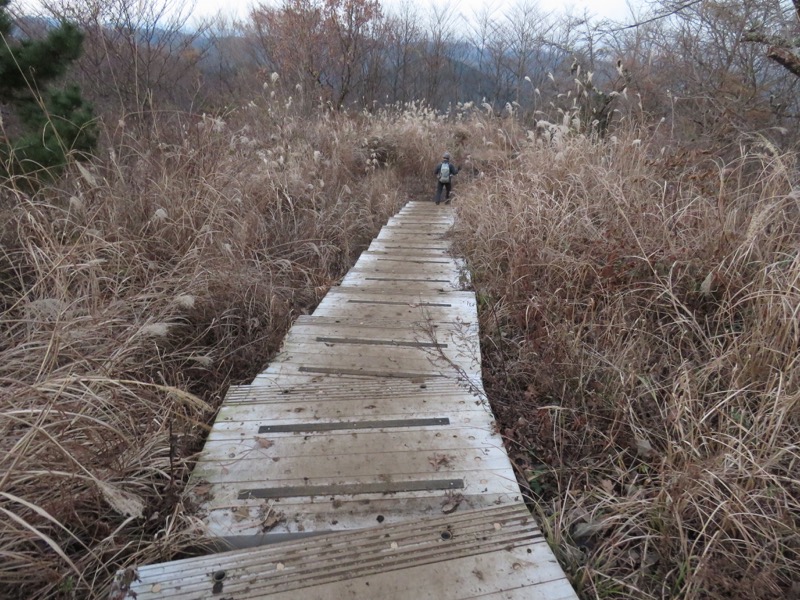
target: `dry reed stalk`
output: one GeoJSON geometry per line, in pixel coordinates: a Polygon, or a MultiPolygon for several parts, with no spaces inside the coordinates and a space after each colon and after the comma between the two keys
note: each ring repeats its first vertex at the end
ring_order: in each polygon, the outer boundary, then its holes
{"type": "Polygon", "coordinates": [[[496,167],[459,199],[456,244],[468,260],[481,305],[495,307],[482,315],[489,388],[523,482],[538,505],[543,523],[581,593],[596,598],[774,598],[797,594],[796,572],[800,572],[800,451],[800,372],[798,366],[800,275],[796,156],[751,143],[740,159],[719,167],[717,179],[697,180],[695,164],[662,179],[659,155],[629,134],[601,142],[573,134],[544,143],[512,132],[495,141],[494,147],[514,138],[515,157],[500,159],[488,148],[496,167]]]}
{"type": "Polygon", "coordinates": [[[11,598],[105,597],[117,569],[166,559],[203,544],[192,505],[184,499],[183,490],[194,454],[200,447],[211,415],[230,382],[248,382],[268,361],[294,316],[312,308],[406,198],[400,192],[405,174],[416,172],[426,132],[400,114],[351,119],[329,114],[320,119],[304,119],[270,99],[261,99],[260,111],[247,108],[218,119],[165,113],[151,119],[130,115],[128,127],[107,133],[108,159],[82,166],[57,183],[27,195],[10,180],[3,189],[0,268],[0,513],[0,596],[11,598]],[[393,164],[375,162],[363,140],[392,140],[393,164]]]}

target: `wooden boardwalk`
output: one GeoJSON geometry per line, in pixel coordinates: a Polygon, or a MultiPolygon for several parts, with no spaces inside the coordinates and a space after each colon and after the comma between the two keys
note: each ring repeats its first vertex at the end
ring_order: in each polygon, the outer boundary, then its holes
{"type": "Polygon", "coordinates": [[[203,514],[207,536],[234,550],[138,568],[138,578],[130,590],[139,600],[154,598],[321,598],[441,599],[490,598],[572,599],[577,598],[527,510],[482,389],[475,299],[457,262],[449,256],[445,235],[453,220],[449,208],[411,202],[387,224],[339,286],[330,291],[312,315],[299,318],[290,331],[278,356],[249,386],[231,387],[193,473],[191,487],[203,514]]]}

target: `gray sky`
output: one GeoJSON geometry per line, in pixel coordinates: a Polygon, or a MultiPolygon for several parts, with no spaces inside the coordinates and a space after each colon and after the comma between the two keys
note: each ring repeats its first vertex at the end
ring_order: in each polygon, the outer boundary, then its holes
{"type": "MultiPolygon", "coordinates": [[[[542,11],[558,14],[571,14],[581,17],[585,11],[599,19],[606,18],[621,22],[634,22],[630,6],[635,6],[635,13],[641,13],[649,0],[467,0],[445,1],[450,8],[467,17],[476,13],[486,6],[495,8],[498,14],[502,14],[506,8],[529,2],[538,4],[542,11]]],[[[281,0],[193,0],[155,0],[157,4],[162,1],[173,7],[194,5],[189,22],[214,16],[220,12],[230,17],[244,18],[252,5],[261,3],[278,5],[281,0]]],[[[380,0],[385,10],[390,13],[393,6],[397,6],[403,1],[419,7],[421,16],[429,13],[433,5],[442,6],[442,0],[380,0]]],[[[21,9],[21,12],[39,12],[42,0],[12,0],[12,8],[21,9]]]]}
{"type": "MultiPolygon", "coordinates": [[[[631,21],[631,12],[628,6],[629,2],[638,7],[643,4],[642,0],[538,0],[538,5],[545,11],[563,14],[569,12],[576,15],[582,15],[585,10],[597,17],[608,18],[618,21],[631,21]]],[[[226,0],[222,3],[218,0],[196,0],[195,8],[193,15],[198,18],[213,16],[221,10],[228,15],[242,17],[246,15],[249,7],[257,2],[253,0],[226,0]]],[[[496,0],[490,3],[483,0],[458,0],[460,1],[447,3],[453,9],[464,15],[469,15],[486,5],[497,6],[498,12],[505,7],[515,5],[520,0],[496,0]]],[[[416,4],[424,11],[429,10],[432,5],[431,0],[412,0],[412,4],[416,4]]],[[[391,5],[399,0],[382,0],[382,4],[391,11],[391,5]]],[[[277,4],[279,0],[268,0],[264,3],[272,3],[277,4]]]]}

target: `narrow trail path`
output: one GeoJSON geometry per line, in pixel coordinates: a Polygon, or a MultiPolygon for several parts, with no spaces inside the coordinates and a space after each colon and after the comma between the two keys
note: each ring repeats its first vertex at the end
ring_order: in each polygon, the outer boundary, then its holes
{"type": "Polygon", "coordinates": [[[290,330],[279,355],[250,385],[233,387],[227,395],[192,476],[193,491],[202,511],[207,535],[236,550],[138,568],[139,581],[130,587],[139,600],[155,598],[198,599],[312,598],[441,599],[492,598],[566,600],[576,596],[526,508],[482,388],[475,295],[464,289],[465,275],[448,252],[447,231],[453,222],[450,208],[412,201],[390,220],[339,286],[331,289],[312,315],[299,318],[290,330]]]}

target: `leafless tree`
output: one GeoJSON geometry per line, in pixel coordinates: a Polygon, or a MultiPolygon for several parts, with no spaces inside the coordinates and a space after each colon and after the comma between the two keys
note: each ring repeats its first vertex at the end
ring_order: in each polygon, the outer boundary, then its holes
{"type": "Polygon", "coordinates": [[[198,66],[204,54],[204,47],[199,43],[205,27],[203,23],[195,23],[190,26],[188,21],[192,6],[181,0],[45,0],[45,6],[53,15],[76,22],[85,31],[84,53],[78,64],[79,79],[86,94],[102,107],[116,102],[122,112],[142,111],[152,105],[166,103],[179,108],[190,108],[200,87],[198,66]]]}
{"type": "Polygon", "coordinates": [[[445,82],[452,73],[451,64],[451,54],[455,40],[455,25],[460,16],[448,5],[439,6],[434,4],[429,14],[427,37],[427,46],[424,61],[426,81],[425,92],[425,98],[434,106],[441,106],[446,103],[445,82]]]}
{"type": "Polygon", "coordinates": [[[532,84],[531,76],[536,68],[537,63],[541,62],[545,48],[543,41],[552,28],[548,21],[548,15],[542,12],[536,3],[531,0],[520,0],[510,11],[506,16],[507,24],[505,30],[509,37],[508,60],[508,68],[513,78],[514,92],[514,99],[519,105],[523,100],[523,90],[527,90],[527,95],[532,94],[531,85],[526,82],[526,76],[532,84]]]}
{"type": "Polygon", "coordinates": [[[792,11],[794,18],[791,27],[783,16],[787,11],[782,11],[782,6],[778,5],[775,12],[782,17],[769,23],[765,22],[754,23],[746,33],[744,37],[745,41],[753,42],[767,45],[766,57],[783,67],[795,76],[800,77],[800,57],[796,51],[800,46],[800,38],[797,30],[800,23],[800,0],[792,0],[792,11]]]}
{"type": "Polygon", "coordinates": [[[362,92],[371,59],[370,54],[377,51],[377,34],[381,27],[382,15],[379,0],[284,0],[283,4],[277,8],[264,4],[254,7],[250,14],[253,36],[259,51],[257,56],[293,85],[300,85],[304,92],[314,88],[338,108],[342,108],[347,101],[362,92]]]}
{"type": "Polygon", "coordinates": [[[774,23],[778,3],[747,0],[736,3],[723,3],[710,0],[676,13],[661,32],[660,76],[679,114],[694,131],[695,135],[718,137],[739,131],[758,129],[774,123],[777,106],[789,103],[783,72],[762,54],[758,46],[748,42],[745,36],[755,22],[774,23]]]}
{"type": "Polygon", "coordinates": [[[387,34],[385,38],[387,46],[387,58],[389,85],[391,92],[390,98],[392,102],[406,102],[417,98],[419,77],[413,66],[420,64],[420,58],[423,53],[423,33],[418,11],[410,2],[405,1],[387,18],[387,34]]]}
{"type": "Polygon", "coordinates": [[[492,36],[495,25],[495,14],[498,10],[485,5],[478,10],[468,19],[467,40],[475,51],[475,66],[480,76],[477,83],[476,95],[478,99],[482,99],[490,93],[486,88],[486,83],[483,76],[487,71],[487,66],[489,61],[488,50],[489,42],[492,36]]]}
{"type": "Polygon", "coordinates": [[[252,50],[253,45],[247,34],[247,29],[243,23],[234,21],[221,14],[208,21],[205,38],[208,49],[199,66],[203,76],[203,85],[205,94],[213,104],[235,101],[251,98],[253,94],[263,84],[263,78],[257,76],[260,65],[254,57],[252,50]]]}
{"type": "Polygon", "coordinates": [[[509,56],[511,52],[511,38],[505,21],[496,21],[491,24],[491,28],[486,47],[487,62],[486,69],[491,100],[497,103],[504,104],[509,101],[514,85],[511,74],[507,66],[509,56]]]}

